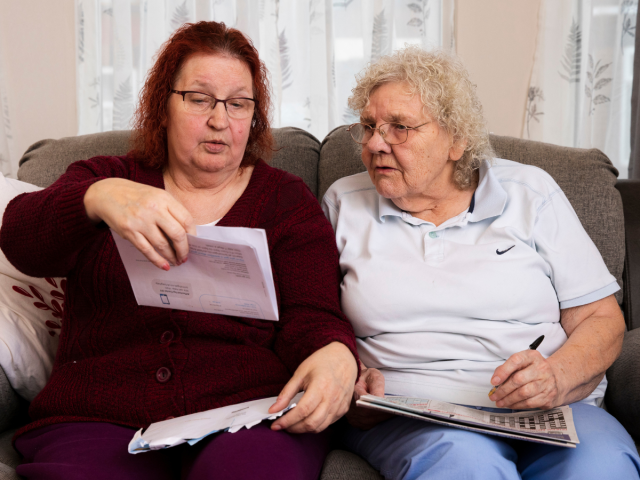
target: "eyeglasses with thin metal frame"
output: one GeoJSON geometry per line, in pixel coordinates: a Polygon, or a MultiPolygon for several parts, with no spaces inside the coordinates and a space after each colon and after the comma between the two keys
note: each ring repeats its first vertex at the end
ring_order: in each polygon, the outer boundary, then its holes
{"type": "Polygon", "coordinates": [[[183,104],[186,111],[190,113],[199,114],[204,114],[215,109],[218,103],[222,103],[229,117],[235,119],[239,120],[248,118],[252,116],[258,102],[255,99],[243,97],[235,97],[222,100],[201,92],[193,91],[187,91],[171,90],[171,93],[180,94],[183,98],[183,104]]]}
{"type": "Polygon", "coordinates": [[[431,122],[429,121],[417,126],[410,127],[397,123],[388,123],[381,125],[377,128],[367,124],[357,123],[350,125],[347,129],[350,133],[353,140],[357,143],[365,146],[373,136],[374,132],[377,130],[384,141],[390,145],[398,145],[406,142],[408,138],[408,134],[410,130],[414,130],[431,122]]]}

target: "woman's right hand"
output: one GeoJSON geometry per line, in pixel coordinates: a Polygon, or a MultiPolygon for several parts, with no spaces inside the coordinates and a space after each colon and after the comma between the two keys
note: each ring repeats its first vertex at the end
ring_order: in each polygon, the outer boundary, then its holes
{"type": "Polygon", "coordinates": [[[379,423],[393,417],[393,415],[383,412],[363,407],[358,407],[355,402],[363,395],[367,394],[382,397],[384,396],[385,379],[381,372],[374,368],[366,368],[361,362],[361,374],[355,385],[352,402],[349,410],[345,416],[350,425],[363,430],[369,430],[379,423]]]}
{"type": "Polygon", "coordinates": [[[84,198],[85,209],[90,220],[97,224],[102,220],[120,236],[129,241],[156,266],[164,270],[169,270],[170,264],[179,265],[186,261],[188,253],[187,233],[195,235],[196,231],[192,217],[185,207],[165,190],[118,178],[110,178],[96,182],[87,189],[84,198]]]}

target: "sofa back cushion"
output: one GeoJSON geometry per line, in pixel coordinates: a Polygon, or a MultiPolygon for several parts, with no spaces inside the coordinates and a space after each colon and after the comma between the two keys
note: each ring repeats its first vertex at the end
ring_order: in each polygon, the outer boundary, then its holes
{"type": "MultiPolygon", "coordinates": [[[[621,196],[615,186],[618,172],[604,153],[596,149],[582,149],[563,147],[510,137],[491,135],[490,141],[498,157],[536,166],[548,172],[563,190],[571,203],[585,229],[599,250],[611,274],[615,276],[621,288],[625,249],[624,228],[624,221],[621,196]]],[[[327,135],[322,144],[319,162],[319,196],[320,200],[333,182],[344,176],[358,173],[365,170],[360,158],[361,149],[350,137],[345,125],[335,129],[327,135]]],[[[618,302],[622,303],[622,289],[616,295],[618,302]]]]}
{"type": "MultiPolygon", "coordinates": [[[[101,155],[112,156],[125,155],[131,148],[131,131],[113,131],[58,139],[46,139],[33,144],[25,153],[20,161],[18,179],[44,188],[52,184],[59,176],[63,174],[71,163],[101,155]]],[[[312,135],[304,130],[293,127],[285,127],[272,130],[276,143],[276,149],[270,162],[272,166],[285,170],[302,178],[316,196],[318,185],[318,160],[320,149],[320,142],[312,135]]]]}

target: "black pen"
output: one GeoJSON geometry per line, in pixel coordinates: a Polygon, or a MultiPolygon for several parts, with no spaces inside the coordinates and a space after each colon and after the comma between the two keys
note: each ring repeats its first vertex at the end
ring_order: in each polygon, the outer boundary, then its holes
{"type": "MultiPolygon", "coordinates": [[[[536,339],[529,347],[530,350],[537,350],[537,349],[544,339],[544,335],[542,335],[536,339]]],[[[488,395],[490,396],[495,393],[495,392],[501,385],[501,384],[492,388],[488,395]]]]}

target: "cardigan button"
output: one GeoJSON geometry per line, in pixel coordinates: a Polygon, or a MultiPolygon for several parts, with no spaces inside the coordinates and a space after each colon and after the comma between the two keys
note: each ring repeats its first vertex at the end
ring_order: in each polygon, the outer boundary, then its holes
{"type": "Polygon", "coordinates": [[[174,333],[172,331],[168,330],[163,333],[160,338],[160,343],[163,344],[168,343],[172,341],[174,337],[174,333]]]}
{"type": "Polygon", "coordinates": [[[162,367],[157,370],[156,374],[156,378],[158,382],[163,383],[167,382],[170,378],[171,376],[171,372],[168,368],[164,367],[162,367]]]}

